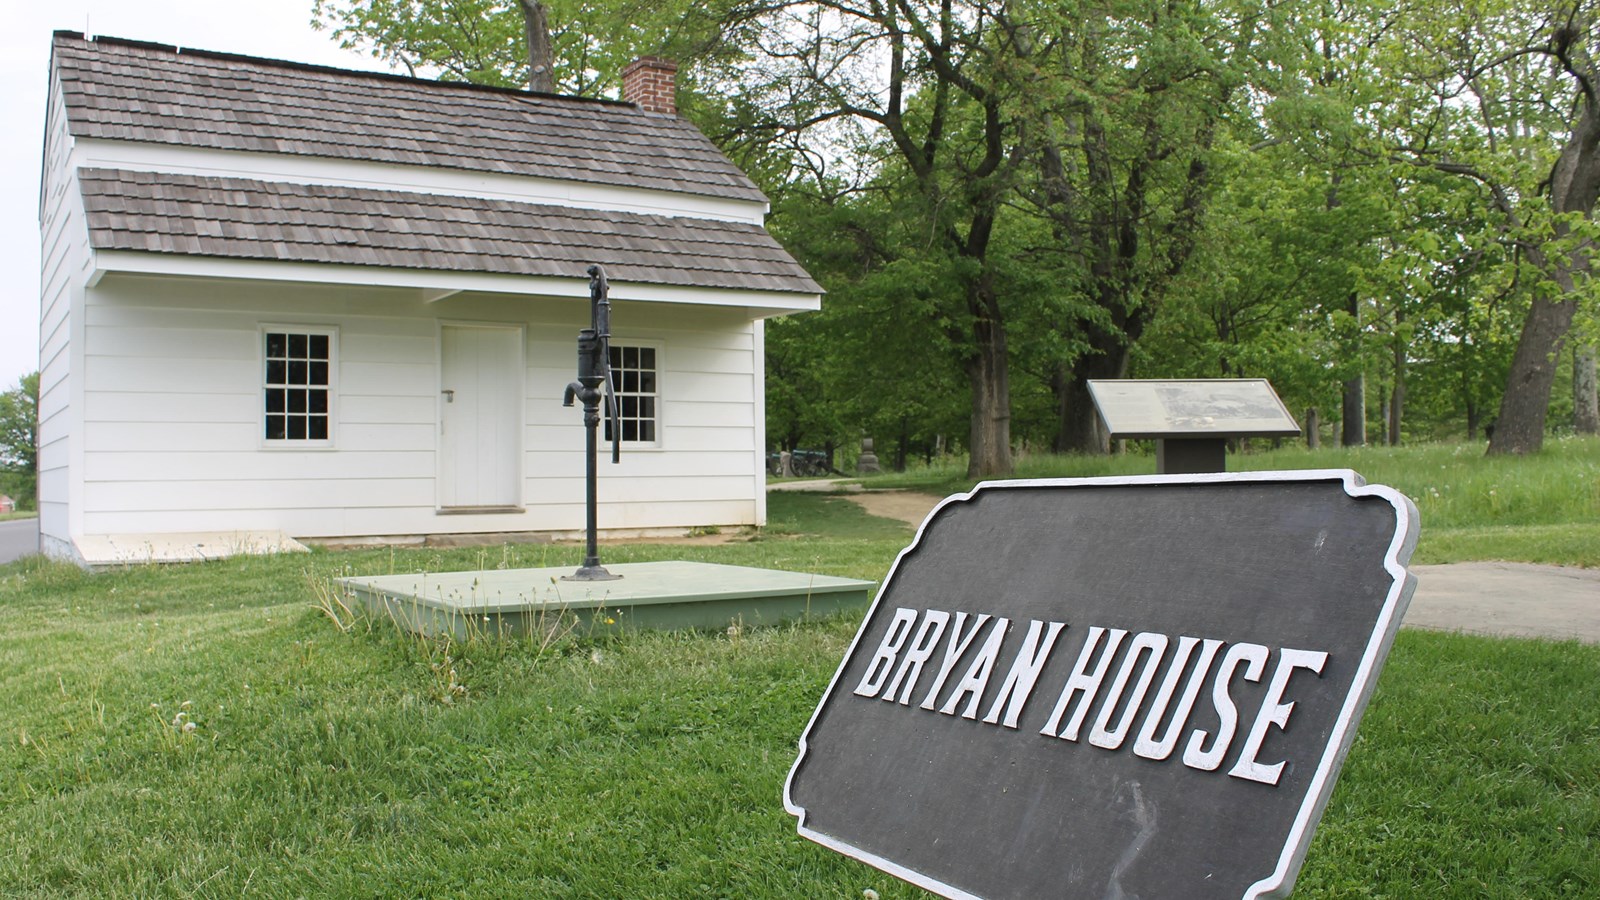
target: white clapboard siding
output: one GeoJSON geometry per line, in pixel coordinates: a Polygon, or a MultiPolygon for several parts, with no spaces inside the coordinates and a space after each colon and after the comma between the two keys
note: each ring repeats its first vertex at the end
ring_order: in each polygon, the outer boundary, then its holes
{"type": "Polygon", "coordinates": [[[432,427],[437,420],[437,391],[430,391],[425,394],[405,396],[353,395],[341,390],[338,400],[338,418],[342,424],[418,424],[432,427]]]}
{"type": "Polygon", "coordinates": [[[294,480],[327,482],[372,477],[376,471],[397,479],[434,478],[434,456],[431,451],[403,450],[266,452],[248,451],[204,451],[91,453],[86,457],[85,478],[95,482],[141,481],[155,483],[196,480],[208,482],[294,480]]]}
{"type": "MultiPolygon", "coordinates": [[[[273,480],[244,480],[162,482],[136,481],[116,481],[96,484],[96,511],[109,513],[141,511],[151,509],[194,509],[209,508],[242,510],[294,508],[307,509],[324,505],[330,486],[321,480],[293,478],[273,480]]],[[[425,508],[431,505],[434,490],[432,478],[383,478],[341,478],[336,489],[344,507],[382,508],[425,508]]]]}
{"type": "Polygon", "coordinates": [[[111,422],[164,424],[187,423],[229,423],[256,426],[261,402],[258,393],[176,393],[168,392],[102,391],[88,394],[85,400],[84,420],[88,422],[111,422]]]}
{"type": "MultiPolygon", "coordinates": [[[[620,485],[616,490],[623,491],[635,483],[658,478],[717,477],[729,474],[750,474],[753,456],[748,450],[705,451],[688,455],[646,450],[631,450],[625,444],[617,464],[610,461],[608,444],[602,457],[599,473],[602,480],[620,485]]],[[[529,482],[572,479],[581,481],[586,469],[580,443],[576,448],[550,449],[527,453],[529,482]]]]}
{"type": "Polygon", "coordinates": [[[161,327],[121,325],[111,329],[95,327],[96,345],[85,348],[89,357],[112,357],[166,361],[178,359],[211,360],[248,360],[257,355],[256,336],[236,328],[179,326],[165,326],[161,327]]]}
{"type": "MultiPolygon", "coordinates": [[[[85,448],[80,480],[84,535],[275,528],[302,537],[533,531],[569,532],[583,527],[583,434],[580,410],[559,405],[565,386],[575,375],[577,333],[589,319],[586,303],[462,295],[428,304],[416,291],[312,285],[288,291],[282,285],[109,275],[88,292],[85,308],[88,385],[79,428],[85,448]],[[441,515],[437,507],[440,329],[443,324],[514,325],[525,329],[521,513],[441,515]],[[264,439],[262,420],[262,331],[269,327],[330,329],[335,333],[331,441],[316,448],[276,445],[264,439]]],[[[758,365],[753,322],[741,310],[626,304],[627,326],[615,339],[657,347],[661,396],[658,446],[627,448],[622,466],[604,465],[600,481],[601,528],[615,531],[756,523],[759,513],[758,365]]]]}

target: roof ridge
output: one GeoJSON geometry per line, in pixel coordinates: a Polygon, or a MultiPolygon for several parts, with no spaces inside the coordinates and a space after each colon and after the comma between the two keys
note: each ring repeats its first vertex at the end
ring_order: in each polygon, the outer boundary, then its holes
{"type": "Polygon", "coordinates": [[[53,33],[55,39],[75,39],[85,44],[104,44],[114,47],[124,47],[169,53],[175,56],[259,64],[269,67],[317,73],[356,77],[410,84],[423,87],[507,95],[530,98],[593,104],[615,107],[634,108],[634,104],[625,101],[481,84],[465,81],[448,81],[394,73],[342,68],[333,66],[181,46],[106,35],[87,37],[80,31],[58,30],[53,33]]]}

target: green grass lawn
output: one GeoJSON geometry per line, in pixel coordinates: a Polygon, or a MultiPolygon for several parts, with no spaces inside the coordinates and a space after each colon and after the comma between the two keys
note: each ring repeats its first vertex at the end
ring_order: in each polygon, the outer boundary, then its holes
{"type": "MultiPolygon", "coordinates": [[[[647,898],[712,897],[916,897],[922,893],[799,838],[780,796],[797,738],[854,632],[854,617],[786,627],[596,639],[570,633],[545,646],[533,641],[427,642],[365,620],[342,632],[316,607],[317,590],[331,575],[578,564],[581,547],[540,545],[471,549],[375,549],[120,570],[93,575],[35,558],[0,567],[0,896],[429,896],[647,898]]],[[[1407,630],[1400,635],[1299,880],[1296,897],[1593,897],[1600,886],[1600,646],[1483,638],[1407,630]]],[[[683,558],[880,579],[912,530],[868,515],[838,496],[773,495],[770,529],[758,539],[717,546],[608,545],[606,562],[683,558]]],[[[1463,513],[1453,553],[1495,552],[1497,521],[1463,513]]],[[[1526,515],[1516,533],[1565,563],[1563,523],[1526,515]]],[[[1531,482],[1505,469],[1496,495],[1522,509],[1531,482]]],[[[1481,459],[1466,459],[1461,476],[1438,486],[1474,483],[1481,459]]]]}
{"type": "MultiPolygon", "coordinates": [[[[1482,445],[1438,444],[1399,448],[1375,447],[1310,451],[1298,446],[1228,456],[1229,471],[1342,468],[1354,469],[1369,482],[1389,485],[1410,496],[1418,507],[1422,526],[1416,563],[1497,560],[1600,567],[1600,439],[1569,437],[1548,441],[1543,452],[1529,457],[1484,457],[1482,445]]],[[[1018,461],[1017,478],[1085,477],[1154,474],[1154,455],[1131,453],[1112,457],[1035,455],[1018,461]]],[[[871,477],[862,483],[875,488],[899,488],[947,494],[971,488],[963,460],[953,459],[945,464],[871,477]]]]}

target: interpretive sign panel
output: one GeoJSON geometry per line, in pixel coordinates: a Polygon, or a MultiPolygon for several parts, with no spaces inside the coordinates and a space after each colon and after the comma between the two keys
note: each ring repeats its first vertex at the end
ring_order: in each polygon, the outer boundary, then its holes
{"type": "Polygon", "coordinates": [[[1301,430],[1265,379],[1194,379],[1186,380],[1090,380],[1087,387],[1112,439],[1138,439],[1296,436],[1301,430]]]}
{"type": "Polygon", "coordinates": [[[894,565],[805,732],[784,795],[802,835],[949,897],[1240,898],[1288,893],[1415,583],[1404,569],[1416,541],[1416,509],[1406,497],[1343,470],[986,483],[941,503],[894,565]]]}

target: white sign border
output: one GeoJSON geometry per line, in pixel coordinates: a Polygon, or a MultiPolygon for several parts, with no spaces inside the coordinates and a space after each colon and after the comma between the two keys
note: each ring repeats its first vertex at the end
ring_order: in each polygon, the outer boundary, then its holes
{"type": "Polygon", "coordinates": [[[919,546],[925,529],[945,506],[969,501],[985,490],[1050,487],[1147,486],[1182,484],[1292,482],[1303,483],[1337,481],[1351,498],[1375,497],[1389,502],[1397,517],[1395,534],[1384,556],[1384,569],[1394,578],[1359,663],[1349,693],[1337,717],[1326,750],[1317,765],[1273,871],[1247,887],[1242,900],[1287,896],[1304,860],[1315,827],[1331,795],[1336,777],[1355,735],[1354,726],[1376,687],[1376,667],[1387,656],[1417,581],[1399,559],[1409,559],[1416,546],[1419,529],[1418,509],[1408,497],[1385,485],[1370,485],[1351,469],[1314,469],[1199,474],[984,481],[968,492],[954,494],[941,501],[924,520],[911,543],[898,554],[798,742],[798,755],[784,783],[783,800],[786,811],[798,818],[797,831],[803,837],[951,900],[979,900],[983,898],[805,826],[807,811],[792,799],[792,782],[808,752],[808,737],[880,604],[902,561],[919,546]]]}

